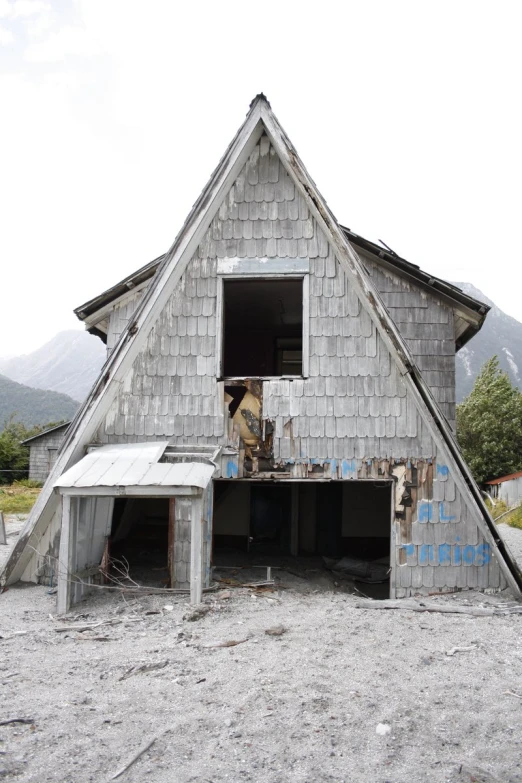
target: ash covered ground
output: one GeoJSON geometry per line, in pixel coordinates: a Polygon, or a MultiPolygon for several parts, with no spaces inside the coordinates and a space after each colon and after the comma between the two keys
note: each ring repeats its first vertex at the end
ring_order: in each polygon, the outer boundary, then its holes
{"type": "MultiPolygon", "coordinates": [[[[15,586],[0,596],[0,780],[78,783],[120,780],[126,783],[219,783],[226,781],[321,783],[421,783],[517,783],[522,780],[522,615],[484,616],[357,609],[358,597],[335,585],[331,575],[309,578],[278,571],[273,591],[228,587],[205,596],[205,609],[194,620],[186,597],[159,595],[130,596],[99,591],[74,609],[65,620],[55,616],[55,596],[44,586],[15,586]],[[151,742],[150,747],[129,767],[131,760],[151,742]]],[[[510,607],[514,598],[507,592],[497,596],[469,593],[425,599],[431,604],[470,607],[510,607]]],[[[522,562],[522,531],[500,527],[517,560],[522,562]]]]}

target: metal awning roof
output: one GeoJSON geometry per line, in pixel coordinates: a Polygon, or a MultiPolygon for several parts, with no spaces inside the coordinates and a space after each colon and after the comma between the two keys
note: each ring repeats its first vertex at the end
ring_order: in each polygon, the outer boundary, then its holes
{"type": "Polygon", "coordinates": [[[62,494],[131,495],[161,495],[192,494],[192,490],[198,491],[205,488],[209,483],[215,470],[215,465],[207,461],[159,462],[168,446],[168,441],[125,444],[115,444],[98,447],[94,449],[63,474],[53,486],[62,494]]]}

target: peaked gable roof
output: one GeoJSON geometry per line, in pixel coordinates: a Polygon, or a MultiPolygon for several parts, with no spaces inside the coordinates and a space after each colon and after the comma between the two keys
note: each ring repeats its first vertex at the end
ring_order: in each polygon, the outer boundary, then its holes
{"type": "Polygon", "coordinates": [[[47,436],[54,432],[57,432],[68,427],[72,422],[68,421],[61,424],[54,426],[26,439],[21,442],[24,445],[30,444],[39,439],[47,436]]]}
{"type": "Polygon", "coordinates": [[[434,439],[441,444],[455,473],[461,490],[478,511],[482,520],[481,529],[492,545],[507,580],[517,593],[522,587],[522,577],[499,535],[470,473],[461,456],[453,435],[432,394],[417,368],[407,345],[345,233],[334,217],[305,168],[289,139],[273,113],[265,96],[261,94],[254,99],[245,120],[191,211],[170,250],[165,254],[149,287],[103,368],[94,388],[74,419],[67,433],[52,471],[2,575],[5,581],[14,582],[21,576],[31,552],[29,546],[31,537],[46,527],[55,512],[57,501],[52,489],[60,475],[83,456],[84,447],[93,436],[115,397],[127,371],[138,354],[171,292],[180,278],[226,194],[263,133],[267,134],[283,165],[299,190],[349,278],[354,289],[412,392],[415,404],[425,419],[434,439]]]}

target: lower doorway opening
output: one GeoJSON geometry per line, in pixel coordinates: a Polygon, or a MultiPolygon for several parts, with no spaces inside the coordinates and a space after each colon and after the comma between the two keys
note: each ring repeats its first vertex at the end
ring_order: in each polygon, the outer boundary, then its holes
{"type": "MultiPolygon", "coordinates": [[[[392,482],[386,481],[318,482],[216,480],[214,484],[213,543],[213,566],[218,577],[227,570],[267,567],[284,570],[310,580],[326,582],[331,587],[359,592],[374,598],[389,598],[390,538],[392,511],[392,482]]],[[[265,571],[258,571],[258,578],[264,577],[265,571]]]]}
{"type": "Polygon", "coordinates": [[[119,572],[128,570],[129,577],[141,585],[164,587],[169,585],[168,552],[169,498],[133,498],[121,499],[117,498],[114,504],[110,542],[111,576],[119,579],[119,572]]]}

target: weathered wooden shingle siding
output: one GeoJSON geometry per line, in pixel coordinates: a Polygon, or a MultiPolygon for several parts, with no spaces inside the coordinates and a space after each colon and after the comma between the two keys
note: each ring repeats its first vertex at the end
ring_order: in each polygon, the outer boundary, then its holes
{"type": "MultiPolygon", "coordinates": [[[[309,259],[309,377],[291,380],[263,381],[263,420],[274,425],[274,461],[295,478],[311,478],[319,465],[321,478],[354,479],[390,479],[396,483],[396,512],[393,530],[395,553],[393,588],[398,596],[441,588],[449,589],[504,585],[496,559],[476,527],[480,515],[469,499],[464,500],[444,454],[440,453],[430,433],[428,412],[420,414],[410,386],[403,380],[371,317],[360,302],[325,237],[264,136],[229,193],[150,334],[99,431],[100,442],[132,442],[169,437],[179,443],[217,444],[226,447],[220,474],[230,478],[242,478],[239,442],[224,405],[224,383],[218,380],[218,265],[220,258],[309,259]]],[[[452,420],[454,340],[451,310],[420,290],[374,268],[374,279],[438,400],[452,420]]]]}
{"type": "Polygon", "coordinates": [[[65,433],[64,428],[56,432],[50,433],[39,438],[30,445],[29,478],[38,481],[45,481],[54,462],[57,450],[61,444],[65,433]]]}
{"type": "Polygon", "coordinates": [[[131,294],[116,305],[110,312],[107,336],[107,350],[109,354],[112,351],[116,344],[121,334],[127,325],[133,314],[143,294],[143,290],[131,294]]]}
{"type": "Polygon", "coordinates": [[[422,374],[441,410],[452,427],[455,427],[455,336],[454,313],[451,307],[432,294],[391,271],[384,268],[369,254],[361,250],[357,250],[360,256],[393,319],[405,340],[422,374]]]}

